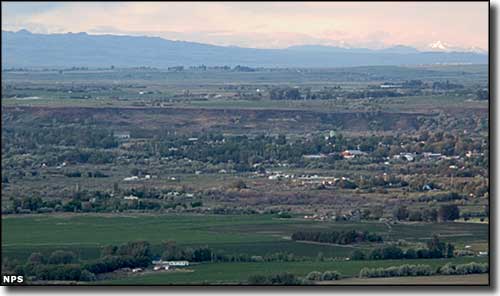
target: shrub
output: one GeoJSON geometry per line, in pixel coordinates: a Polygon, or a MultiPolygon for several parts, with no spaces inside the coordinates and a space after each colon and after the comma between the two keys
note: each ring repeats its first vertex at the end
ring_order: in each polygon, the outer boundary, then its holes
{"type": "Polygon", "coordinates": [[[284,272],[285,273],[280,273],[272,275],[267,276],[259,275],[254,275],[248,278],[248,283],[251,285],[298,285],[306,283],[294,275],[290,273],[284,272]]]}
{"type": "Polygon", "coordinates": [[[341,276],[341,274],[339,272],[335,271],[325,271],[321,276],[321,280],[324,281],[338,280],[341,276]]]}
{"type": "Polygon", "coordinates": [[[483,263],[469,262],[471,263],[464,264],[460,264],[456,265],[451,263],[449,263],[445,265],[439,269],[439,273],[445,275],[462,275],[482,273],[486,273],[490,270],[489,269],[488,263],[483,263]]]}
{"type": "Polygon", "coordinates": [[[260,275],[253,275],[249,277],[248,282],[249,285],[266,285],[270,283],[268,283],[268,279],[266,276],[260,275]]]}
{"type": "Polygon", "coordinates": [[[358,250],[354,250],[351,255],[351,260],[364,260],[366,256],[365,255],[362,251],[358,250]]]}
{"type": "Polygon", "coordinates": [[[83,270],[80,275],[80,281],[95,281],[96,279],[96,278],[95,274],[92,273],[87,270],[83,270]]]}
{"type": "Polygon", "coordinates": [[[413,249],[408,249],[404,254],[404,258],[409,259],[415,259],[417,258],[417,254],[415,250],[413,249]]]}
{"type": "Polygon", "coordinates": [[[425,276],[432,275],[434,272],[432,268],[428,265],[410,265],[407,264],[399,266],[393,266],[385,268],[364,268],[359,272],[359,277],[364,278],[387,277],[393,277],[416,276],[425,276]]]}
{"type": "Polygon", "coordinates": [[[76,257],[73,252],[57,250],[57,251],[52,252],[48,260],[49,265],[50,264],[66,264],[73,263],[76,259],[76,257]]]}
{"type": "Polygon", "coordinates": [[[404,255],[402,250],[399,247],[395,246],[388,246],[384,248],[383,248],[382,252],[383,256],[383,259],[399,259],[403,258],[404,255]]]}
{"type": "Polygon", "coordinates": [[[44,264],[46,260],[42,254],[38,252],[35,252],[31,254],[27,260],[27,263],[38,264],[44,264]]]}
{"type": "Polygon", "coordinates": [[[316,281],[320,281],[322,277],[322,273],[317,271],[313,271],[309,273],[306,277],[307,280],[316,281]]]}

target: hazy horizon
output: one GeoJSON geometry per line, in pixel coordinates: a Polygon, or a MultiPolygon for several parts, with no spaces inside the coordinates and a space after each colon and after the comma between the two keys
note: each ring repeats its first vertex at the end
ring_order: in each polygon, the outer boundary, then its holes
{"type": "Polygon", "coordinates": [[[192,2],[147,3],[129,2],[116,2],[110,3],[98,2],[84,3],[28,2],[24,3],[2,2],[2,30],[17,31],[24,29],[34,33],[78,33],[147,36],[217,45],[257,48],[284,48],[300,45],[314,45],[369,48],[378,49],[401,45],[414,47],[420,50],[434,49],[438,50],[471,49],[488,51],[488,2],[374,2],[347,2],[324,3],[312,2],[256,3],[212,2],[208,3],[192,2]]]}

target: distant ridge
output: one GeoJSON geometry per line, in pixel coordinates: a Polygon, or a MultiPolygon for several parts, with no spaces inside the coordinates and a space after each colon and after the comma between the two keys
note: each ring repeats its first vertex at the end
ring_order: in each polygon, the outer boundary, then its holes
{"type": "Polygon", "coordinates": [[[440,52],[436,51],[422,52],[412,47],[400,45],[378,50],[363,48],[355,48],[314,45],[295,46],[284,49],[261,49],[219,46],[185,41],[174,41],[156,37],[115,35],[92,35],[85,33],[45,34],[34,34],[24,29],[17,32],[2,31],[2,69],[17,67],[63,67],[74,66],[101,67],[113,65],[119,67],[147,66],[161,68],[183,65],[188,66],[205,65],[209,66],[226,65],[230,66],[243,65],[253,67],[332,67],[386,65],[407,65],[447,63],[488,64],[488,55],[483,53],[469,52],[440,52]]]}

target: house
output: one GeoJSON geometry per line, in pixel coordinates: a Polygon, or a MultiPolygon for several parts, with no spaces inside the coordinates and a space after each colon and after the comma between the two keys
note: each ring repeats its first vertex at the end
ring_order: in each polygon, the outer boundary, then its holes
{"type": "Polygon", "coordinates": [[[161,269],[165,270],[169,270],[170,268],[170,266],[168,265],[163,266],[159,265],[157,265],[153,267],[154,271],[163,270],[161,269]]]}
{"type": "Polygon", "coordinates": [[[426,158],[434,159],[441,158],[442,156],[442,154],[440,153],[424,152],[423,155],[426,158]]]}
{"type": "Polygon", "coordinates": [[[423,184],[422,190],[425,191],[429,191],[434,189],[432,185],[433,184],[425,184],[424,186],[423,184]]]}
{"type": "Polygon", "coordinates": [[[167,261],[167,263],[169,266],[182,267],[189,266],[189,261],[184,260],[182,261],[167,261]]]}
{"type": "Polygon", "coordinates": [[[139,180],[139,177],[137,176],[130,176],[132,177],[127,177],[122,180],[124,181],[132,181],[139,180]]]}
{"type": "Polygon", "coordinates": [[[138,197],[133,195],[128,195],[130,196],[124,196],[124,199],[127,200],[138,200],[138,197]]]}
{"type": "Polygon", "coordinates": [[[353,158],[362,156],[367,155],[367,153],[362,151],[358,149],[353,149],[355,150],[346,150],[341,153],[342,157],[346,159],[351,159],[353,158]]]}
{"type": "Polygon", "coordinates": [[[385,83],[383,84],[382,84],[378,87],[383,88],[399,88],[403,86],[399,85],[398,85],[390,83],[385,83]]]}
{"type": "Polygon", "coordinates": [[[116,138],[124,140],[125,139],[130,139],[130,133],[126,131],[122,132],[116,132],[114,133],[114,137],[116,137],[116,138]]]}
{"type": "Polygon", "coordinates": [[[308,159],[319,159],[328,157],[324,154],[314,154],[310,155],[303,155],[303,158],[308,159]]]}
{"type": "Polygon", "coordinates": [[[416,154],[412,153],[405,153],[403,152],[398,155],[394,155],[393,158],[396,159],[402,159],[411,162],[415,160],[416,154]]]}

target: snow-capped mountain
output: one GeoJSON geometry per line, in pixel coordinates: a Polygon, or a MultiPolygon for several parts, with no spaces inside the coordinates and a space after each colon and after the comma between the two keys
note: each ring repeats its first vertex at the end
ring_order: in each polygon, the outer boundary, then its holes
{"type": "Polygon", "coordinates": [[[191,42],[170,40],[156,37],[117,35],[94,35],[86,33],[36,34],[24,30],[19,32],[2,31],[2,68],[19,67],[62,67],[75,66],[98,67],[113,65],[119,67],[150,66],[160,68],[182,65],[187,66],[205,65],[210,66],[226,65],[231,66],[243,65],[251,67],[337,67],[383,65],[413,65],[445,63],[460,63],[483,64],[488,63],[488,55],[475,52],[454,51],[453,47],[441,42],[434,44],[434,50],[427,49],[423,52],[410,46],[400,45],[379,49],[348,47],[343,43],[336,46],[314,45],[303,45],[280,49],[261,49],[237,47],[227,47],[191,42]]]}
{"type": "Polygon", "coordinates": [[[448,43],[439,40],[429,44],[426,48],[426,50],[433,51],[455,52],[471,52],[476,53],[487,54],[489,51],[482,48],[474,46],[475,47],[468,47],[466,48],[462,47],[454,46],[448,43]]]}

